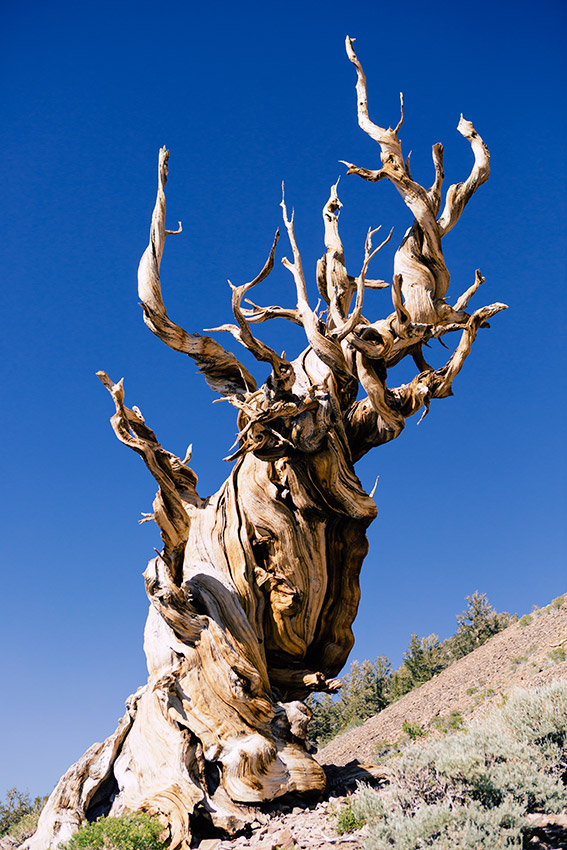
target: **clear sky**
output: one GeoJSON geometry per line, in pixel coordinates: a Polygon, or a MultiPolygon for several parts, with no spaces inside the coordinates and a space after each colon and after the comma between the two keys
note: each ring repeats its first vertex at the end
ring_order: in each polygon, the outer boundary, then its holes
{"type": "MultiPolygon", "coordinates": [[[[473,306],[502,300],[511,306],[480,335],[449,400],[437,401],[419,428],[414,417],[399,440],[368,455],[357,468],[368,489],[379,473],[378,518],[371,528],[353,659],[386,654],[397,665],[412,633],[450,635],[467,594],[483,590],[498,609],[522,614],[567,590],[565,570],[565,397],[564,389],[565,221],[564,6],[559,1],[452,3],[309,2],[263,3],[32,2],[4,6],[2,44],[3,280],[3,449],[0,796],[13,783],[36,794],[49,792],[62,773],[94,742],[113,732],[125,699],[147,678],[141,640],[147,607],[141,574],[160,539],[154,524],[137,525],[140,512],[150,510],[155,486],[140,459],[116,441],[108,422],[114,405],[94,373],[100,369],[125,382],[127,403],[138,405],[165,447],[181,455],[190,441],[201,494],[214,493],[229,471],[224,457],[236,433],[234,412],[227,404],[211,405],[214,396],[190,360],[169,350],[145,328],[137,301],[136,268],[147,239],[155,192],[158,147],[171,148],[168,211],[170,228],[183,220],[183,235],[169,238],[161,276],[170,316],[191,331],[230,321],[229,277],[235,284],[251,279],[262,266],[279,220],[280,185],[283,178],[315,304],[314,263],[323,252],[321,209],[346,160],[376,168],[377,147],[357,128],[353,70],[344,53],[345,34],[357,37],[356,49],[368,75],[370,112],[383,127],[398,122],[400,89],[405,93],[406,120],[401,137],[417,180],[432,182],[431,144],[444,142],[447,185],[467,177],[472,161],[469,145],[455,130],[462,111],[490,146],[492,172],[444,243],[455,300],[481,268],[487,280],[473,306]]],[[[394,240],[373,263],[372,276],[391,279],[393,253],[412,217],[390,184],[341,178],[341,229],[351,273],[359,273],[367,226],[395,227],[394,240]]],[[[293,304],[292,278],[279,264],[257,297],[261,303],[293,304]]],[[[302,349],[302,335],[284,322],[258,332],[289,355],[302,349]]],[[[365,314],[374,320],[390,313],[389,292],[369,293],[365,314]]],[[[429,356],[439,366],[448,354],[436,343],[429,356]]],[[[239,355],[260,379],[266,375],[243,352],[239,355]]]]}

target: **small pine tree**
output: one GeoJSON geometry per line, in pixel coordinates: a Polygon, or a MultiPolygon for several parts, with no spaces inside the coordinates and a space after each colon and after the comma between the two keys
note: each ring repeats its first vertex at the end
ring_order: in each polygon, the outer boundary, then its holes
{"type": "Polygon", "coordinates": [[[310,724],[310,736],[319,743],[325,744],[350,726],[357,725],[377,713],[388,704],[391,678],[391,665],[387,656],[379,656],[375,661],[353,662],[348,673],[343,677],[340,696],[334,698],[328,695],[309,698],[307,702],[313,714],[310,724]]]}
{"type": "Polygon", "coordinates": [[[356,661],[352,663],[350,671],[344,678],[338,707],[341,718],[341,725],[345,727],[362,721],[374,715],[384,708],[388,704],[387,693],[388,686],[391,675],[391,663],[385,656],[381,656],[373,662],[366,660],[360,664],[356,661]]]}
{"type": "Polygon", "coordinates": [[[394,702],[401,698],[415,687],[410,671],[403,663],[393,674],[390,685],[389,694],[389,701],[394,702]]]}
{"type": "Polygon", "coordinates": [[[28,791],[24,792],[20,791],[15,787],[11,787],[6,793],[5,803],[0,803],[0,838],[8,834],[13,832],[15,828],[22,820],[26,816],[39,813],[46,801],[47,797],[36,797],[32,802],[28,791]]]}
{"type": "Polygon", "coordinates": [[[443,656],[442,648],[438,636],[434,634],[420,638],[414,633],[411,637],[410,643],[403,657],[403,667],[405,667],[404,683],[409,691],[429,680],[446,666],[443,656]]]}
{"type": "Polygon", "coordinates": [[[446,641],[447,647],[452,660],[456,660],[466,655],[487,641],[490,637],[506,628],[510,623],[512,618],[507,612],[498,613],[489,602],[485,594],[475,591],[472,596],[466,596],[467,606],[464,611],[456,616],[458,628],[454,636],[446,641]]]}
{"type": "Polygon", "coordinates": [[[328,693],[315,696],[311,696],[305,701],[312,713],[312,717],[309,724],[309,737],[316,742],[323,744],[331,740],[338,734],[341,727],[340,717],[336,707],[336,702],[328,693]]]}

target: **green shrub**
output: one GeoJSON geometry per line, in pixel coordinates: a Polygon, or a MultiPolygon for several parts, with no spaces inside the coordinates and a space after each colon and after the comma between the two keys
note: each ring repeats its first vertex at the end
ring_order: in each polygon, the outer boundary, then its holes
{"type": "Polygon", "coordinates": [[[427,734],[423,728],[417,723],[411,723],[405,720],[402,725],[402,730],[412,741],[425,736],[427,734]]]}
{"type": "Polygon", "coordinates": [[[355,831],[361,828],[366,823],[366,819],[360,812],[356,806],[354,806],[352,801],[349,801],[341,807],[336,814],[336,822],[335,827],[338,834],[341,835],[355,831]]]}
{"type": "Polygon", "coordinates": [[[444,734],[458,730],[464,725],[463,717],[459,711],[453,710],[449,715],[442,717],[436,717],[432,722],[433,727],[438,731],[444,734]]]}
{"type": "Polygon", "coordinates": [[[15,839],[19,843],[23,843],[26,839],[30,837],[35,833],[44,803],[42,805],[33,811],[22,816],[19,821],[10,828],[9,835],[15,839]]]}
{"type": "Polygon", "coordinates": [[[83,825],[69,841],[64,844],[60,845],[60,850],[165,850],[166,844],[160,840],[160,836],[163,831],[163,827],[157,819],[146,814],[129,812],[120,817],[108,817],[83,825]]]}
{"type": "Polygon", "coordinates": [[[566,596],[567,594],[564,594],[552,600],[551,605],[554,608],[561,608],[565,601],[566,596]]]}
{"type": "Polygon", "coordinates": [[[563,646],[559,646],[551,651],[547,654],[552,663],[563,663],[566,659],[566,654],[565,650],[563,646]]]}
{"type": "Polygon", "coordinates": [[[530,624],[533,620],[533,616],[531,615],[525,615],[520,618],[519,622],[519,626],[523,628],[524,627],[530,624]]]}
{"type": "Polygon", "coordinates": [[[474,698],[473,703],[475,707],[488,700],[489,700],[498,693],[492,688],[488,687],[479,692],[477,692],[474,698]]]}

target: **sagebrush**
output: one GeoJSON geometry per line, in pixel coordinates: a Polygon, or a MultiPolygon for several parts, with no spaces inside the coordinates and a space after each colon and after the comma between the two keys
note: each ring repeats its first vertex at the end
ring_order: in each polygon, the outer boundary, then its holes
{"type": "Polygon", "coordinates": [[[527,822],[525,816],[532,812],[558,813],[567,810],[567,683],[558,681],[542,689],[514,692],[504,704],[468,727],[448,734],[440,739],[411,744],[389,763],[391,782],[387,789],[376,791],[363,786],[349,805],[351,819],[370,824],[366,850],[417,850],[422,847],[440,850],[492,850],[522,846],[522,834],[527,822]]]}

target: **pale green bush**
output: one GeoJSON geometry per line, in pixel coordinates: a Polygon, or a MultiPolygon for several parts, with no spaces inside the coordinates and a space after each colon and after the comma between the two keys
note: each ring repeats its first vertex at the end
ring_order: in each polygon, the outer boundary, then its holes
{"type": "Polygon", "coordinates": [[[537,811],[551,813],[567,810],[567,792],[563,778],[567,772],[567,682],[557,682],[540,690],[514,692],[505,704],[482,719],[441,739],[415,742],[388,763],[393,776],[389,788],[378,792],[362,787],[350,805],[354,817],[366,820],[370,827],[367,850],[434,848],[438,850],[492,850],[522,846],[522,830],[525,813],[537,811]]]}
{"type": "Polygon", "coordinates": [[[399,814],[374,824],[366,844],[367,850],[420,850],[425,847],[435,850],[500,850],[504,848],[522,848],[521,831],[523,820],[520,807],[509,802],[491,810],[486,810],[478,803],[473,802],[453,809],[446,803],[421,808],[412,819],[399,814]]]}
{"type": "Polygon", "coordinates": [[[502,708],[493,710],[488,718],[472,724],[469,728],[424,745],[408,747],[396,762],[396,774],[401,792],[400,803],[403,808],[413,808],[420,796],[430,803],[444,801],[449,789],[461,799],[474,799],[489,807],[498,805],[509,796],[525,804],[527,811],[543,810],[557,812],[567,805],[567,792],[561,780],[563,770],[562,751],[567,739],[567,684],[558,682],[540,691],[514,693],[502,708]]]}

